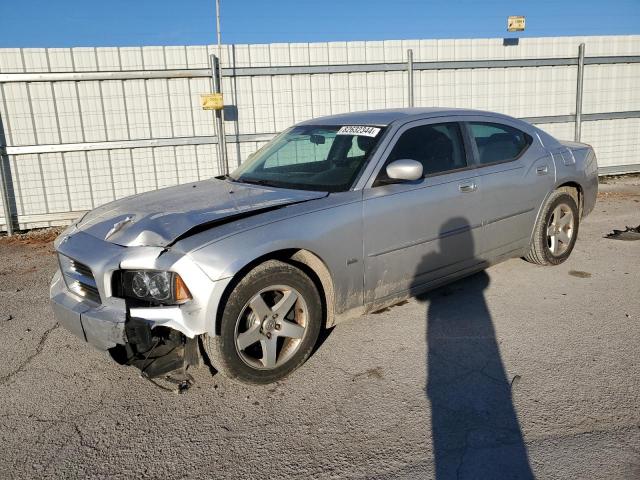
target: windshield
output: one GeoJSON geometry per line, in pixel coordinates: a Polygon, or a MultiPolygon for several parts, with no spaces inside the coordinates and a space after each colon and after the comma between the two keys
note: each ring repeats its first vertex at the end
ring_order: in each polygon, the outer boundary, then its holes
{"type": "Polygon", "coordinates": [[[294,127],[280,134],[251,156],[237,169],[229,175],[232,180],[247,183],[253,183],[276,187],[335,192],[348,190],[367,161],[382,135],[382,128],[371,126],[327,126],[310,125],[294,127]]]}

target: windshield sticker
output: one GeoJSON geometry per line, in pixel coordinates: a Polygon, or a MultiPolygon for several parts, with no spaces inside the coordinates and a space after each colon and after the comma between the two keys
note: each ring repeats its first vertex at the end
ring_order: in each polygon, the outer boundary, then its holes
{"type": "Polygon", "coordinates": [[[381,129],[376,127],[366,126],[342,126],[336,135],[355,135],[360,136],[375,137],[379,133],[381,129]]]}

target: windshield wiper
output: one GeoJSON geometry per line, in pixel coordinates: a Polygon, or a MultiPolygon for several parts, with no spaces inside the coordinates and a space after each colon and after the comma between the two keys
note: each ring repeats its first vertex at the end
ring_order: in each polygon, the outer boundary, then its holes
{"type": "Polygon", "coordinates": [[[228,174],[224,174],[222,175],[217,176],[214,178],[221,180],[225,180],[236,183],[241,183],[240,181],[228,174]]]}
{"type": "Polygon", "coordinates": [[[252,184],[264,186],[269,186],[274,187],[276,186],[267,180],[259,179],[245,179],[241,177],[238,179],[234,179],[234,181],[242,183],[252,184]]]}

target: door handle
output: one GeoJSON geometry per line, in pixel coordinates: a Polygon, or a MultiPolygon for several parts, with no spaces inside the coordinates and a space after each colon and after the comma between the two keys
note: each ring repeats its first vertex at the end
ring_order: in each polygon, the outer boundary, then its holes
{"type": "Polygon", "coordinates": [[[549,169],[547,164],[543,166],[541,166],[537,167],[536,171],[538,175],[544,175],[548,174],[549,169]]]}
{"type": "Polygon", "coordinates": [[[477,190],[477,184],[473,181],[468,182],[460,183],[458,186],[460,192],[467,193],[473,192],[477,190]]]}

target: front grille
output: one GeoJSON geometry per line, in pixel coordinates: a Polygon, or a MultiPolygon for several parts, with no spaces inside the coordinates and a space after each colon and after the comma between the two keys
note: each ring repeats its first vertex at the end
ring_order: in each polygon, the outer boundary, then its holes
{"type": "Polygon", "coordinates": [[[60,254],[59,258],[61,270],[67,287],[74,293],[92,302],[99,304],[101,300],[95,279],[90,268],[84,264],[68,257],[60,254]]]}
{"type": "Polygon", "coordinates": [[[93,276],[92,272],[89,267],[75,260],[71,260],[71,264],[73,269],[77,272],[88,277],[93,278],[93,276]]]}

